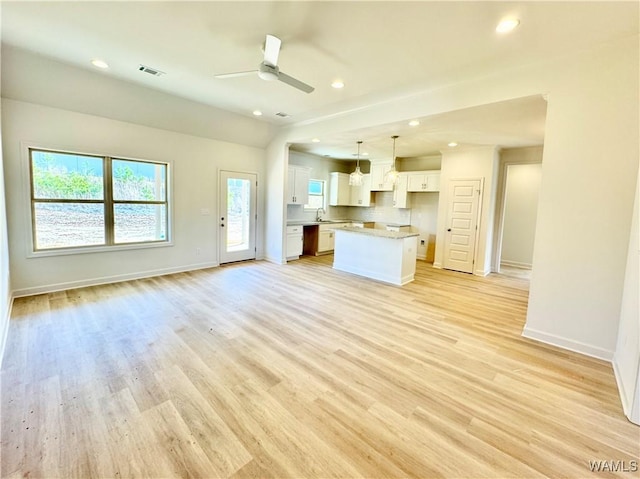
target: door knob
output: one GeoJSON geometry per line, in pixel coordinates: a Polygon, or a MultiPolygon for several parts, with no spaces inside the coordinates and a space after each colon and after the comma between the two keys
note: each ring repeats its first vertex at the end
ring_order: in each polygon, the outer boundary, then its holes
{"type": "Polygon", "coordinates": [[[451,232],[451,228],[448,228],[447,231],[450,232],[451,232]]]}
{"type": "Polygon", "coordinates": [[[223,222],[220,226],[223,227],[225,226],[223,222]]]}

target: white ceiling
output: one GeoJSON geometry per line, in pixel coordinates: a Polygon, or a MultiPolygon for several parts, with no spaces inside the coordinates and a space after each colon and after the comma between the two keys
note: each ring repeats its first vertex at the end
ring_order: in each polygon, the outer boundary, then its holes
{"type": "Polygon", "coordinates": [[[523,147],[543,144],[547,103],[540,95],[480,106],[417,119],[421,123],[417,126],[411,126],[408,121],[396,122],[339,134],[315,143],[310,141],[293,144],[292,149],[330,158],[351,160],[356,156],[358,140],[362,140],[361,151],[361,159],[390,159],[392,155],[393,142],[390,135],[398,135],[396,142],[396,157],[417,157],[436,153],[449,148],[449,143],[453,142],[457,143],[456,148],[486,145],[497,145],[503,147],[523,147]]]}
{"type": "MultiPolygon", "coordinates": [[[[321,1],[199,2],[12,2],[2,1],[2,41],[89,70],[91,58],[103,58],[111,67],[102,73],[250,117],[255,108],[265,112],[259,120],[281,125],[307,121],[401,96],[583,50],[612,39],[638,32],[638,2],[325,2],[321,1]],[[308,95],[279,82],[266,82],[255,76],[230,79],[215,79],[214,74],[255,69],[262,59],[261,46],[267,33],[279,36],[283,42],[279,62],[281,70],[317,88],[308,95]],[[509,15],[521,19],[521,26],[510,34],[501,36],[495,33],[496,22],[509,15]],[[158,78],[137,71],[141,63],[167,73],[158,78]],[[331,89],[330,82],[339,78],[347,84],[343,90],[331,89]],[[283,111],[292,116],[283,120],[274,114],[283,111]]],[[[451,140],[471,144],[498,144],[504,146],[522,146],[542,143],[546,106],[540,96],[423,119],[420,127],[411,130],[400,124],[323,139],[323,144],[295,146],[318,154],[349,155],[355,150],[356,135],[367,142],[372,154],[390,148],[382,143],[392,134],[401,134],[399,156],[415,156],[438,150],[451,140]]]]}

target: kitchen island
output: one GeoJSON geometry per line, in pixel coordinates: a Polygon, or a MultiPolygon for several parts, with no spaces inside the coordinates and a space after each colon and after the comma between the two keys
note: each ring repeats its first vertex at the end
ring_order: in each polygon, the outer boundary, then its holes
{"type": "Polygon", "coordinates": [[[362,228],[347,227],[335,230],[334,259],[333,268],[339,270],[371,278],[380,281],[398,285],[404,285],[414,280],[416,261],[418,233],[404,232],[362,228]]]}

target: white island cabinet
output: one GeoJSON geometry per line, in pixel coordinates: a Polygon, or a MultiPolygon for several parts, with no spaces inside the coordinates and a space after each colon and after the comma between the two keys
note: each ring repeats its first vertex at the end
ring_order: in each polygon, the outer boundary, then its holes
{"type": "Polygon", "coordinates": [[[334,259],[333,268],[339,270],[371,278],[380,281],[398,285],[404,285],[414,280],[416,265],[417,245],[418,233],[390,231],[376,229],[348,227],[335,230],[334,247],[334,259]]]}

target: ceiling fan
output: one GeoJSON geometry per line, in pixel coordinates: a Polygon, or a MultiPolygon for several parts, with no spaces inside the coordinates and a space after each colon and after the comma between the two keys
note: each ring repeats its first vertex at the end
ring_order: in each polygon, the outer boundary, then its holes
{"type": "Polygon", "coordinates": [[[225,79],[257,73],[260,78],[268,81],[279,80],[304,92],[309,93],[313,92],[315,88],[280,71],[277,65],[281,44],[281,40],[277,37],[273,35],[267,34],[266,37],[264,52],[264,59],[259,65],[257,70],[221,74],[215,75],[215,78],[225,79]]]}

